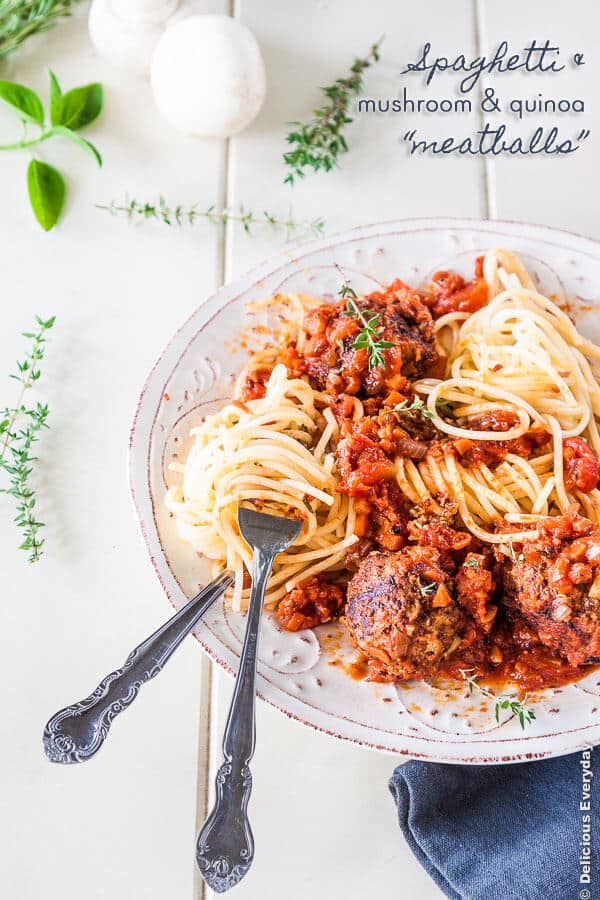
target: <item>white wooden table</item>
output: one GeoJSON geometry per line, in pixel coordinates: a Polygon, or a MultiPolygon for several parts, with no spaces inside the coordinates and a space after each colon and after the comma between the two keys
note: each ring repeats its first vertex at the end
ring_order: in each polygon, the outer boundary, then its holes
{"type": "MultiPolygon", "coordinates": [[[[3,895],[20,900],[96,900],[192,900],[206,895],[194,869],[194,841],[214,772],[232,682],[205,661],[191,639],[115,727],[108,746],[89,764],[65,769],[46,763],[39,745],[43,723],[56,708],[87,693],[141,639],[165,619],[170,610],[146,558],[129,498],[127,471],[128,430],[141,383],[163,345],[185,317],[220,284],[281,248],[282,238],[264,230],[249,238],[238,229],[169,229],[154,222],[131,228],[94,208],[94,204],[129,194],[145,201],[161,193],[174,202],[226,203],[285,212],[291,200],[296,217],[325,216],[330,231],[365,222],[420,215],[490,216],[543,222],[600,237],[593,144],[571,159],[553,160],[408,159],[398,138],[409,125],[426,127],[424,118],[370,115],[352,128],[352,151],[335,174],[307,178],[292,191],[282,184],[281,154],[286,120],[304,117],[319,100],[317,88],[343,73],[351,60],[385,31],[384,60],[367,78],[367,95],[386,96],[397,90],[397,73],[427,39],[441,52],[475,54],[507,37],[519,48],[535,35],[590,54],[586,71],[563,77],[558,94],[595,100],[597,64],[590,39],[600,26],[600,13],[592,0],[561,2],[506,0],[502,3],[432,0],[407,7],[392,0],[303,0],[302,4],[267,0],[214,0],[198,8],[236,15],[254,31],[265,54],[270,93],[262,114],[251,128],[230,143],[193,139],[175,133],[157,116],[146,81],[115,71],[96,57],[87,40],[85,12],[17,52],[0,75],[46,91],[46,68],[51,67],[66,87],[100,79],[106,88],[105,113],[89,130],[106,160],[101,172],[74,147],[62,147],[59,160],[68,166],[70,198],[62,223],[47,235],[34,223],[25,198],[25,156],[3,153],[0,166],[2,291],[1,374],[8,373],[35,313],[57,316],[40,389],[51,408],[51,428],[41,444],[37,479],[42,517],[47,523],[47,553],[41,564],[29,567],[17,547],[8,504],[2,499],[0,542],[4,591],[0,608],[2,708],[1,722],[3,895]]],[[[235,894],[242,900],[393,897],[433,900],[442,896],[413,858],[398,830],[386,782],[397,760],[339,743],[296,725],[261,703],[251,812],[257,847],[255,866],[235,894]]],[[[552,89],[547,81],[512,75],[509,82],[516,97],[552,89]]],[[[428,118],[433,128],[468,132],[479,126],[476,113],[469,119],[428,118]]],[[[449,77],[430,90],[430,96],[453,96],[449,77]]],[[[597,104],[585,116],[587,128],[600,126],[597,104]]],[[[12,119],[1,110],[0,129],[8,135],[12,119]]],[[[11,382],[2,381],[2,403],[11,400],[11,382]]],[[[59,161],[50,146],[45,158],[59,161]]]]}

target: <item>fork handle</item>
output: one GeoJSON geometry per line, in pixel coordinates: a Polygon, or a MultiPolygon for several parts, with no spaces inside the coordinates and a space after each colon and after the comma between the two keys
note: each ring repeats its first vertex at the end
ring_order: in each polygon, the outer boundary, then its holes
{"type": "Polygon", "coordinates": [[[251,865],[254,853],[254,840],[247,813],[247,809],[252,787],[252,778],[249,766],[255,747],[255,682],[261,617],[266,587],[275,556],[255,548],[252,563],[252,587],[243,648],[223,740],[223,762],[216,775],[215,788],[216,795],[215,804],[198,837],[196,859],[204,879],[213,890],[220,893],[234,886],[244,877],[251,865]]]}
{"type": "Polygon", "coordinates": [[[92,757],[101,747],[116,716],[127,708],[137,696],[142,685],[157,675],[162,669],[175,650],[210,606],[232,582],[231,575],[223,574],[206,587],[154,633],[130,653],[123,666],[105,677],[92,694],[86,698],[59,711],[46,724],[43,736],[43,745],[46,755],[50,761],[63,764],[82,762],[92,757]]]}

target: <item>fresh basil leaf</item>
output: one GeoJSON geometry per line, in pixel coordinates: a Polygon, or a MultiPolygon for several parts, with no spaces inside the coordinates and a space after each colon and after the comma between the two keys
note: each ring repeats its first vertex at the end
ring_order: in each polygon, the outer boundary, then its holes
{"type": "Polygon", "coordinates": [[[64,179],[58,170],[43,162],[32,159],[29,165],[27,173],[27,182],[30,201],[35,217],[45,231],[51,230],[58,220],[64,205],[66,190],[64,179]]]}
{"type": "Polygon", "coordinates": [[[40,98],[34,91],[27,87],[14,82],[4,81],[0,81],[0,98],[19,112],[21,116],[43,127],[44,119],[44,111],[40,98]]]}
{"type": "Polygon", "coordinates": [[[73,130],[77,130],[90,123],[100,114],[103,102],[103,87],[98,83],[94,83],[67,91],[62,98],[62,106],[60,122],[54,123],[62,125],[73,130]]]}
{"type": "Polygon", "coordinates": [[[63,126],[54,126],[51,130],[54,135],[61,136],[71,141],[79,146],[93,157],[99,166],[102,166],[102,159],[100,154],[96,147],[90,142],[86,140],[70,129],[63,126]]]}
{"type": "Polygon", "coordinates": [[[50,88],[49,86],[50,108],[50,120],[52,125],[58,125],[62,124],[63,95],[57,79],[53,72],[49,69],[50,88]]]}

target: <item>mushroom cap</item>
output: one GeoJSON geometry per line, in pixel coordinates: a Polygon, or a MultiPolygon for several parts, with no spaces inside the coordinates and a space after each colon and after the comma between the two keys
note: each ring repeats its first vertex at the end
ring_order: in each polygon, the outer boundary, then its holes
{"type": "Polygon", "coordinates": [[[242,130],[256,117],[264,101],[266,86],[265,68],[259,46],[251,31],[231,17],[218,15],[193,15],[181,19],[168,26],[157,43],[151,66],[151,83],[155,101],[164,118],[177,129],[200,136],[225,138],[242,130]]]}

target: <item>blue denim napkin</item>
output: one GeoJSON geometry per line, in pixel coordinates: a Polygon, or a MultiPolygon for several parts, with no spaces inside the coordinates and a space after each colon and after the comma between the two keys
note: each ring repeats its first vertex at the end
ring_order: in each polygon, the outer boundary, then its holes
{"type": "Polygon", "coordinates": [[[461,766],[412,761],[395,769],[389,785],[397,806],[400,826],[414,854],[447,897],[457,900],[595,900],[600,897],[600,870],[594,857],[600,855],[600,748],[554,759],[504,766],[461,766]]]}

